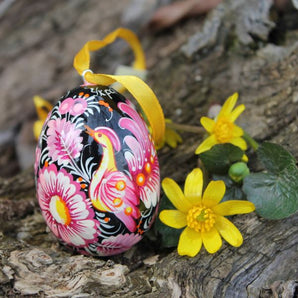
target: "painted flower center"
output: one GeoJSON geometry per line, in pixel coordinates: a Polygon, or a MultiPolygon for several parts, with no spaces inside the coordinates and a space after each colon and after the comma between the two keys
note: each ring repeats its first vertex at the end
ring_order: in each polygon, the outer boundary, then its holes
{"type": "Polygon", "coordinates": [[[216,138],[219,143],[226,143],[230,141],[233,137],[233,130],[234,124],[230,121],[229,120],[224,118],[220,118],[216,123],[214,127],[214,134],[216,138]]]}
{"type": "Polygon", "coordinates": [[[133,211],[132,207],[128,206],[130,207],[126,207],[124,211],[124,212],[127,216],[131,215],[133,211]]]}
{"type": "Polygon", "coordinates": [[[200,231],[205,232],[209,231],[213,226],[215,222],[215,215],[213,211],[209,208],[207,208],[204,206],[194,206],[188,211],[187,218],[187,225],[191,228],[198,232],[200,231]]]}
{"type": "Polygon", "coordinates": [[[150,159],[151,164],[154,164],[154,158],[151,154],[150,159]]]}
{"type": "Polygon", "coordinates": [[[139,173],[136,178],[136,182],[138,186],[143,186],[145,183],[145,175],[143,173],[139,173]]]}
{"type": "Polygon", "coordinates": [[[120,198],[115,198],[113,201],[113,203],[115,207],[119,207],[123,204],[123,200],[120,198]]]}
{"type": "Polygon", "coordinates": [[[148,161],[145,165],[145,170],[147,174],[150,174],[152,170],[151,169],[151,165],[148,161]]]}
{"type": "Polygon", "coordinates": [[[51,214],[58,223],[65,225],[69,225],[71,221],[71,219],[70,214],[65,202],[64,202],[60,196],[56,195],[52,197],[49,205],[51,214]]]}
{"type": "Polygon", "coordinates": [[[124,180],[119,180],[116,184],[116,186],[115,184],[116,189],[121,191],[125,189],[126,188],[126,184],[124,180]]]}

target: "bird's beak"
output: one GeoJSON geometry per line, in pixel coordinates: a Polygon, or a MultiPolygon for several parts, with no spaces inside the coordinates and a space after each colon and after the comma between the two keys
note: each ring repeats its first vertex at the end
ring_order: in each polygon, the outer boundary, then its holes
{"type": "Polygon", "coordinates": [[[85,125],[86,131],[87,135],[88,133],[93,139],[94,137],[94,130],[89,127],[90,126],[85,125]]]}

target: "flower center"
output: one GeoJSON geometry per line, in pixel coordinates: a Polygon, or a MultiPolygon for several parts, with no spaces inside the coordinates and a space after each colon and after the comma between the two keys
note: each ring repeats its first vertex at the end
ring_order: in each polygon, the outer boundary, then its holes
{"type": "Polygon", "coordinates": [[[219,143],[226,143],[230,141],[233,137],[233,130],[234,124],[230,121],[229,120],[224,118],[220,118],[216,123],[214,129],[214,134],[216,138],[219,143]]]}
{"type": "Polygon", "coordinates": [[[215,217],[216,217],[214,213],[210,208],[206,208],[205,206],[194,206],[188,211],[187,218],[187,225],[191,228],[198,232],[200,231],[205,232],[209,231],[213,226],[215,222],[215,217]]]}
{"type": "Polygon", "coordinates": [[[71,219],[70,214],[65,202],[64,202],[60,196],[56,195],[52,197],[49,205],[51,214],[58,223],[65,225],[69,225],[71,221],[71,219]]]}

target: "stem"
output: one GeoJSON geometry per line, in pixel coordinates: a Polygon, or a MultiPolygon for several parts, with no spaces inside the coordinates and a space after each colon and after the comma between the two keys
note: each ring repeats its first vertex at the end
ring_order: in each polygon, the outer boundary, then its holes
{"type": "Polygon", "coordinates": [[[259,145],[245,130],[244,133],[243,137],[245,140],[253,149],[255,152],[258,149],[259,145]]]}
{"type": "Polygon", "coordinates": [[[166,123],[166,126],[169,128],[176,130],[190,132],[197,133],[201,134],[205,132],[205,130],[201,127],[196,126],[188,125],[173,123],[166,123]]]}

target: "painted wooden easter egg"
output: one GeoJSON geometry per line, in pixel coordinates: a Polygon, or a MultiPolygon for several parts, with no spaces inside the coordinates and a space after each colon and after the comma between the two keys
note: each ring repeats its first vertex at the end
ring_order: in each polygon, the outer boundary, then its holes
{"type": "Polygon", "coordinates": [[[136,111],[132,103],[110,87],[98,86],[84,86],[70,91],[57,103],[49,114],[44,124],[37,147],[35,167],[37,196],[42,214],[48,226],[55,236],[64,244],[83,254],[105,256],[117,254],[127,250],[142,239],[143,235],[151,226],[156,216],[160,195],[160,176],[157,155],[145,122],[136,111]]]}

